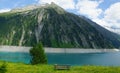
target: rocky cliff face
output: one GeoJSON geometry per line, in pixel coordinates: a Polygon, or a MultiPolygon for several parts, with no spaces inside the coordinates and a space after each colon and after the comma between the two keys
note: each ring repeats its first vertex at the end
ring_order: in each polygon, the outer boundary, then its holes
{"type": "MultiPolygon", "coordinates": [[[[8,13],[4,13],[0,14],[0,44],[3,45],[12,45],[27,46],[31,46],[41,41],[45,47],[70,47],[75,48],[73,47],[86,48],[112,48],[117,47],[117,49],[120,45],[119,44],[116,46],[111,42],[114,42],[110,40],[106,37],[92,25],[87,21],[83,19],[83,18],[71,13],[65,11],[65,10],[53,3],[51,4],[43,5],[39,7],[36,7],[32,9],[24,10],[24,9],[17,11],[12,11],[8,13]]],[[[120,44],[120,41],[116,39],[114,40],[117,40],[120,44]]]]}

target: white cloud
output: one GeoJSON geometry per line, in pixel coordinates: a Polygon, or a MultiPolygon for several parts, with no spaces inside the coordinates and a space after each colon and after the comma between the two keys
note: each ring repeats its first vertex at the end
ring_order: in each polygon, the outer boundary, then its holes
{"type": "Polygon", "coordinates": [[[117,28],[117,29],[120,33],[120,2],[118,2],[113,4],[108,8],[104,11],[100,8],[99,9],[99,5],[103,2],[105,1],[103,0],[78,0],[78,3],[76,4],[76,8],[78,11],[78,13],[86,16],[90,18],[97,23],[102,26],[108,29],[114,31],[112,30],[116,30],[113,28],[117,28]],[[103,18],[100,19],[99,16],[100,16],[103,15],[103,18]]]}
{"type": "Polygon", "coordinates": [[[78,8],[78,13],[88,16],[90,18],[98,18],[99,15],[103,12],[102,9],[98,8],[99,4],[103,2],[103,0],[97,0],[99,1],[91,0],[79,0],[76,6],[77,10],[78,8]]]}
{"type": "Polygon", "coordinates": [[[104,17],[102,19],[96,18],[98,19],[93,19],[93,20],[103,26],[113,27],[116,28],[120,28],[120,2],[113,4],[107,9],[106,9],[104,13],[104,17]]]}
{"type": "Polygon", "coordinates": [[[12,9],[0,9],[0,13],[8,12],[12,9]]]}
{"type": "Polygon", "coordinates": [[[117,27],[120,27],[120,2],[116,3],[110,6],[110,8],[108,8],[105,12],[104,20],[110,23],[112,24],[110,25],[113,25],[117,27]]]}
{"type": "Polygon", "coordinates": [[[97,19],[92,19],[92,20],[102,26],[108,26],[108,22],[106,22],[106,21],[102,19],[96,18],[97,19]]]}
{"type": "Polygon", "coordinates": [[[104,17],[102,19],[96,18],[98,19],[91,19],[94,21],[104,27],[112,31],[120,34],[120,2],[116,2],[118,3],[113,4],[108,8],[106,9],[104,13],[104,17]]]}
{"type": "Polygon", "coordinates": [[[39,0],[37,1],[41,4],[45,3],[49,3],[49,5],[52,1],[53,2],[65,9],[74,9],[75,8],[75,4],[74,0],[39,0]]]}

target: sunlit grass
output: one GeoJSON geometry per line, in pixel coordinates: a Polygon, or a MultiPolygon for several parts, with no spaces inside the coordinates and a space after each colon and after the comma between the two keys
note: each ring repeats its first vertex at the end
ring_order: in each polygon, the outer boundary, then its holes
{"type": "MultiPolygon", "coordinates": [[[[5,73],[120,73],[120,67],[115,67],[101,66],[71,66],[70,70],[54,70],[54,65],[29,65],[21,63],[14,63],[6,62],[7,66],[7,72],[5,73]]],[[[4,62],[0,62],[0,65],[4,64],[2,63],[4,62]]]]}

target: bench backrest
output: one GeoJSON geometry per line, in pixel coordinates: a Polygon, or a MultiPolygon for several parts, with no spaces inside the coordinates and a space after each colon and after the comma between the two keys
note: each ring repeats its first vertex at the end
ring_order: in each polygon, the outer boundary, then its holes
{"type": "Polygon", "coordinates": [[[55,70],[69,70],[70,69],[70,65],[59,65],[55,64],[54,67],[55,70]]]}

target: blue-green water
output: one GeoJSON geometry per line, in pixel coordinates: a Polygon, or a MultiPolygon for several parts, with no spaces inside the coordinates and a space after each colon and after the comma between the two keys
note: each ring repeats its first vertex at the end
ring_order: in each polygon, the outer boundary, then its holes
{"type": "MultiPolygon", "coordinates": [[[[81,54],[75,53],[77,54],[72,54],[56,53],[47,53],[48,63],[51,64],[63,64],[78,65],[96,65],[111,66],[120,66],[120,52],[115,52],[117,53],[87,53],[81,54]]],[[[0,52],[0,60],[6,61],[17,62],[30,63],[30,58],[31,58],[29,54],[30,53],[20,53],[16,52],[18,53],[4,52],[0,52]]]]}
{"type": "Polygon", "coordinates": [[[29,63],[30,63],[31,55],[30,57],[29,53],[25,53],[17,52],[0,52],[0,60],[5,61],[16,62],[29,63]]]}

